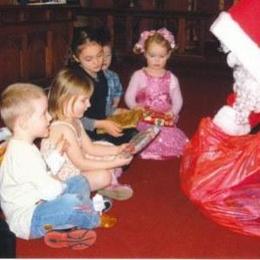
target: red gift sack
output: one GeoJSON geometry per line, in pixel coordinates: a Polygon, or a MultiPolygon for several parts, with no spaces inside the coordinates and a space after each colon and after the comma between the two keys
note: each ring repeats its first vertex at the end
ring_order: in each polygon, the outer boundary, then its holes
{"type": "Polygon", "coordinates": [[[222,132],[208,117],[201,121],[197,131],[186,148],[183,155],[180,168],[180,175],[182,188],[185,193],[209,218],[233,231],[247,235],[254,236],[260,236],[260,134],[243,136],[229,136],[222,132]]]}

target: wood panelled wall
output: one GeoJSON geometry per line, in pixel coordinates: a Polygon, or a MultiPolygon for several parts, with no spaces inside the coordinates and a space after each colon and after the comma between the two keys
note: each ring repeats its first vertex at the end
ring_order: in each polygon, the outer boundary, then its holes
{"type": "MultiPolygon", "coordinates": [[[[35,82],[46,87],[49,81],[64,64],[73,32],[74,19],[75,9],[65,5],[43,5],[41,6],[0,6],[0,91],[8,84],[20,81],[25,82],[35,82]]],[[[97,21],[110,24],[112,30],[118,38],[115,38],[115,42],[118,46],[118,50],[124,53],[131,52],[132,46],[143,29],[148,29],[156,23],[157,27],[161,24],[170,28],[172,27],[177,36],[179,47],[178,51],[183,54],[195,44],[200,56],[204,56],[205,44],[208,36],[203,33],[208,31],[207,26],[207,12],[217,13],[219,0],[80,0],[81,4],[91,8],[80,8],[75,12],[95,24],[97,21]],[[191,14],[180,14],[179,11],[185,11],[186,12],[192,2],[192,8],[196,8],[199,13],[191,14]],[[194,32],[188,27],[192,25],[196,34],[190,36],[190,32],[194,32]],[[200,15],[200,10],[203,10],[205,16],[200,15]],[[98,11],[99,7],[103,7],[103,11],[98,11]],[[176,12],[174,17],[170,12],[176,12]],[[200,38],[194,42],[193,38],[200,38]],[[129,33],[125,38],[125,32],[129,33]],[[104,10],[105,6],[109,11],[104,10]],[[128,8],[131,4],[132,8],[128,8]],[[127,39],[126,43],[123,42],[127,39]]],[[[226,4],[230,6],[234,0],[221,0],[226,4]]]]}
{"type": "Polygon", "coordinates": [[[212,48],[208,48],[208,45],[212,46],[214,53],[217,49],[217,42],[212,36],[209,31],[209,27],[215,17],[215,14],[206,13],[201,12],[154,10],[129,9],[125,8],[120,9],[110,8],[95,8],[88,7],[84,8],[78,8],[76,12],[77,16],[84,18],[85,25],[92,27],[105,26],[109,26],[113,39],[115,56],[119,59],[123,59],[132,55],[132,50],[142,31],[156,29],[163,27],[165,27],[175,34],[177,45],[175,51],[175,57],[177,55],[185,59],[202,59],[204,60],[208,58],[209,50],[211,53],[212,48]]]}
{"type": "Polygon", "coordinates": [[[81,0],[82,3],[91,7],[104,8],[124,8],[132,6],[142,9],[149,10],[153,9],[154,10],[162,9],[170,11],[185,11],[193,9],[193,10],[209,12],[218,12],[221,5],[223,9],[228,9],[236,0],[81,0]]]}
{"type": "Polygon", "coordinates": [[[9,7],[0,7],[0,89],[3,89],[8,84],[20,81],[25,82],[29,81],[44,85],[52,78],[59,69],[63,66],[70,41],[72,36],[73,28],[73,16],[70,8],[62,7],[27,7],[11,6],[9,7]]]}

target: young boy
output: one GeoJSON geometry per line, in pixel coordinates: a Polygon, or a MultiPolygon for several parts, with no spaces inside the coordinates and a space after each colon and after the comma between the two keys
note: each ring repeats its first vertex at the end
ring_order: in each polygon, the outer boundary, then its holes
{"type": "Polygon", "coordinates": [[[14,133],[8,143],[4,158],[1,165],[0,180],[0,193],[1,207],[12,232],[14,232],[17,237],[25,239],[31,239],[43,237],[46,244],[52,247],[70,247],[74,249],[83,249],[88,247],[94,243],[96,239],[96,232],[87,229],[89,229],[99,226],[101,221],[99,215],[94,209],[91,201],[89,197],[90,193],[89,185],[85,178],[81,176],[76,176],[63,183],[56,179],[54,175],[48,170],[40,152],[33,142],[37,138],[47,137],[49,132],[48,128],[51,118],[47,109],[47,98],[42,88],[31,84],[19,83],[8,86],[3,92],[1,96],[1,116],[6,126],[14,133]]]}
{"type": "Polygon", "coordinates": [[[118,75],[117,73],[109,69],[110,66],[112,61],[112,46],[110,34],[109,30],[106,28],[101,27],[98,31],[103,45],[103,64],[102,69],[106,78],[108,87],[108,92],[106,108],[106,115],[110,115],[114,113],[118,106],[122,95],[123,95],[123,88],[118,75]]]}

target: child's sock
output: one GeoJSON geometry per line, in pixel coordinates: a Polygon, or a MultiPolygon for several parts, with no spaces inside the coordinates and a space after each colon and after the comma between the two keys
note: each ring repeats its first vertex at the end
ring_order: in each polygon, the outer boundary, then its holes
{"type": "Polygon", "coordinates": [[[100,213],[108,211],[112,206],[112,201],[111,199],[104,196],[101,196],[103,195],[97,193],[92,199],[93,205],[93,206],[95,210],[96,211],[100,213]]]}

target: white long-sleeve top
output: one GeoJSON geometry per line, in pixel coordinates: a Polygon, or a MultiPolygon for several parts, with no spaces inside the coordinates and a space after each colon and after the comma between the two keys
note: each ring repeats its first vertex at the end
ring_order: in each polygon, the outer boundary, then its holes
{"type": "Polygon", "coordinates": [[[11,139],[9,142],[0,170],[0,195],[1,207],[11,230],[18,237],[25,239],[29,239],[30,234],[31,222],[33,214],[38,202],[42,200],[50,200],[54,199],[63,192],[65,185],[51,176],[50,172],[47,171],[46,165],[38,148],[34,145],[21,140],[11,139]]]}

